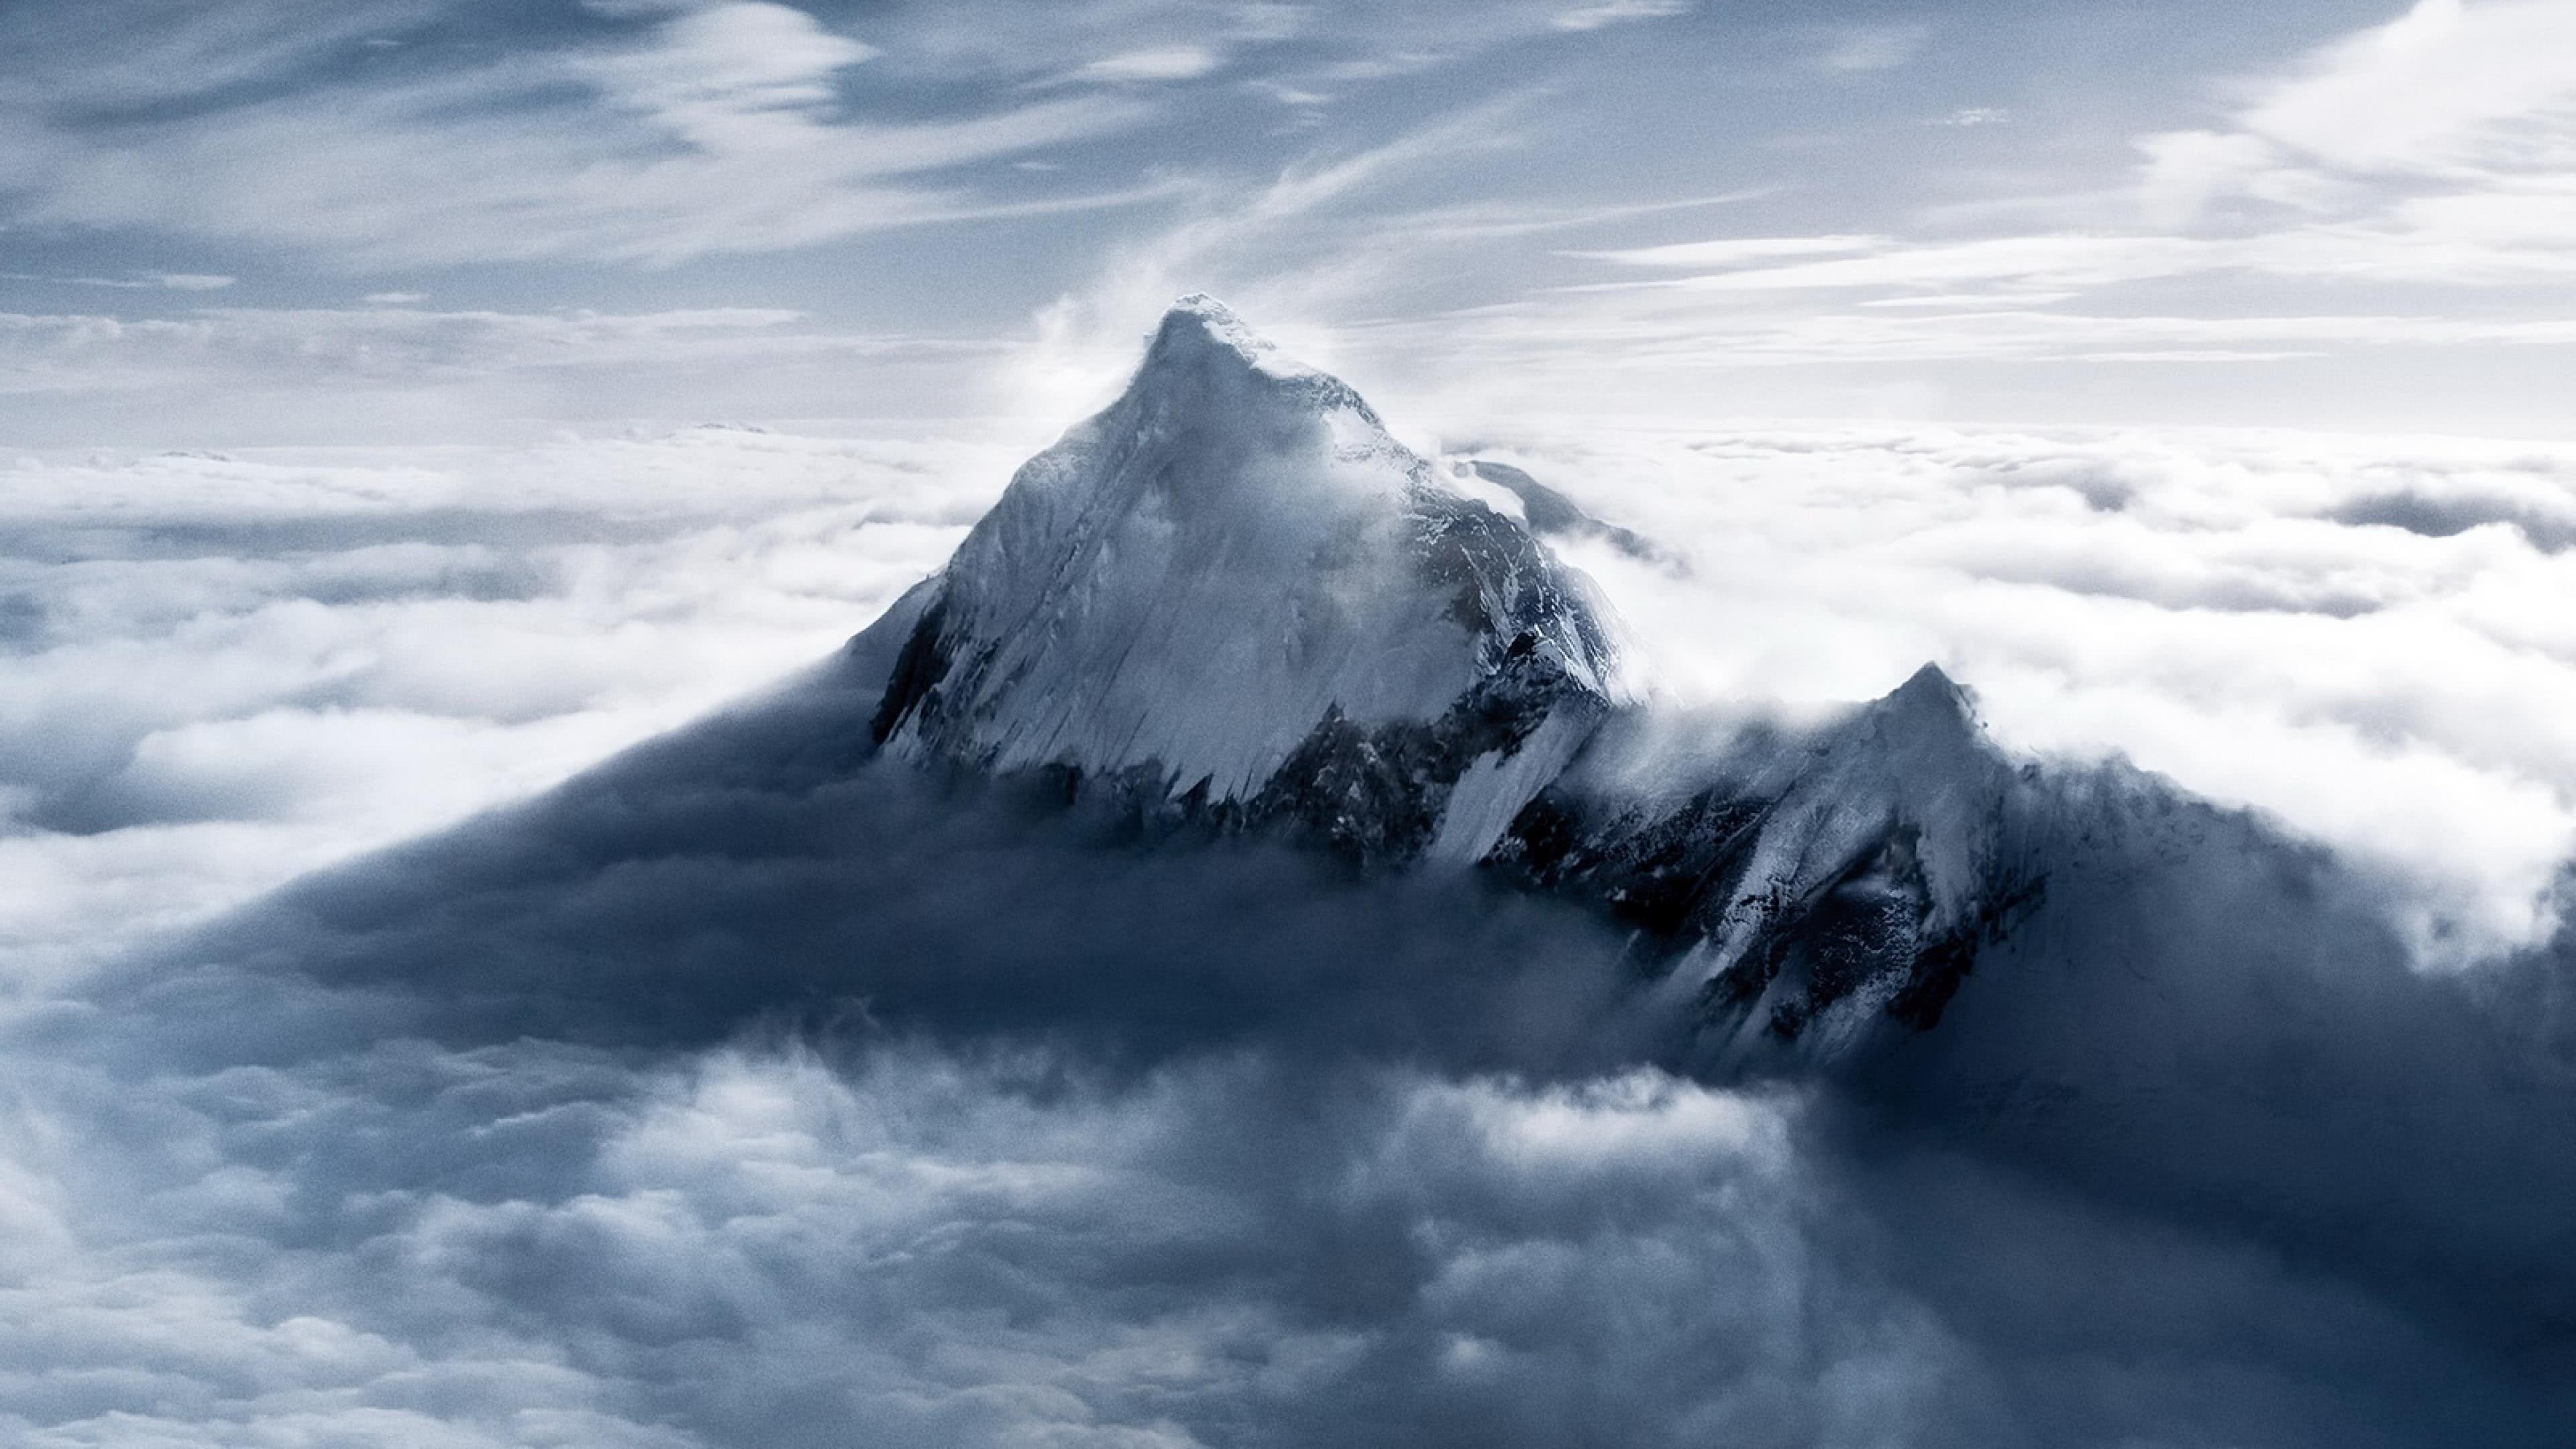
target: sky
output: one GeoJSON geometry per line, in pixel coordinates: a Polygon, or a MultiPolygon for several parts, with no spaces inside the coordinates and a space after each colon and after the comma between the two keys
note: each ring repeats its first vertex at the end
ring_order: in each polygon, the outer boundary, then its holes
{"type": "Polygon", "coordinates": [[[2353,1446],[2557,1444],[2576,1379],[2576,1160],[2576,436],[2576,7],[2562,1],[1426,0],[1425,4],[590,0],[0,3],[0,1439],[45,1448],[720,1449],[813,1442],[1114,1449],[1234,1445],[2353,1446]],[[1357,879],[1254,845],[1146,852],[1014,797],[759,745],[861,717],[807,672],[945,561],[1031,453],[1119,390],[1163,308],[1201,289],[1360,390],[1434,470],[1507,463],[1634,535],[1553,540],[1601,589],[1652,715],[1690,728],[1812,723],[1939,663],[2071,823],[2039,925],[1982,953],[1940,1027],[1848,1075],[1694,1076],[1635,1011],[1633,943],[1572,907],[1433,872],[1357,879]]]}
{"type": "Polygon", "coordinates": [[[0,18],[0,444],[53,448],[523,440],[638,423],[1063,419],[1104,398],[1170,297],[1206,289],[1422,426],[1472,430],[1501,417],[1824,418],[2027,424],[2204,424],[2560,438],[2575,313],[2576,14],[2552,0],[2134,4],[2100,0],[1504,0],[1500,3],[846,3],[139,3],[11,6],[0,18]]]}

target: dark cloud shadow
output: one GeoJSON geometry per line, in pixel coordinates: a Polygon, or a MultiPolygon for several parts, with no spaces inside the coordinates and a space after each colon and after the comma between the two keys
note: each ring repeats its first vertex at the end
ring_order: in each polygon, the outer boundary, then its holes
{"type": "MultiPolygon", "coordinates": [[[[2049,863],[2043,903],[1976,964],[1938,1028],[1848,1059],[1702,1065],[1625,940],[1599,919],[1465,873],[1363,874],[1260,844],[1159,833],[1026,781],[946,779],[873,757],[867,726],[888,662],[868,641],[761,700],[630,752],[538,800],[311,878],[15,1024],[11,1050],[91,1155],[71,1176],[99,1234],[223,1282],[268,1274],[270,1312],[342,1321],[464,1376],[417,1401],[452,1417],[514,1413],[534,1391],[475,1358],[491,1344],[563,1364],[592,1412],[687,1443],[988,1443],[1014,1436],[1248,1444],[2545,1445],[2576,1410],[2576,1096],[2559,953],[2462,980],[2418,974],[2361,881],[2322,852],[2124,769],[2038,774],[2014,847],[2049,863]]],[[[145,1411],[143,1391],[98,1379],[26,1423],[145,1411]]]]}
{"type": "Polygon", "coordinates": [[[993,783],[876,761],[866,727],[878,674],[844,656],[756,704],[635,750],[537,800],[310,878],[207,929],[144,955],[102,988],[100,999],[185,1038],[203,1023],[198,1060],[276,1059],[310,1047],[315,1012],[343,1023],[335,1051],[371,1034],[414,1033],[459,1046],[534,1036],[611,1047],[704,1047],[760,1021],[846,1022],[964,1037],[1011,1035],[1079,1043],[1096,1056],[1148,1062],[1262,1038],[1316,1057],[1423,1054],[1458,1065],[1540,1070],[1612,1064],[1640,1049],[1612,1020],[1630,978],[1620,937],[1574,908],[1521,896],[1469,873],[1364,876],[1307,855],[1249,842],[1154,835],[1127,818],[1074,806],[1045,778],[993,783]]]}
{"type": "Polygon", "coordinates": [[[2027,848],[2049,862],[2046,905],[1982,956],[1939,1031],[1907,1038],[1861,1065],[1851,1079],[1863,1139],[1902,1150],[1933,1142],[2045,1180],[2114,1211],[2152,1216],[2172,1229],[2255,1245],[2279,1271],[2353,1283],[2447,1335],[2479,1343],[2533,1383],[2576,1384],[2576,1154],[2576,1041],[2561,1003],[2576,966],[2566,941],[2458,976],[2419,971],[2365,882],[2320,849],[2284,840],[2256,818],[2181,798],[2165,783],[2118,766],[2060,774],[2027,848]]]}
{"type": "Polygon", "coordinates": [[[2468,496],[2436,496],[2412,489],[2366,496],[2339,507],[2328,516],[2343,524],[2389,526],[2430,538],[2448,538],[2477,527],[2501,524],[2516,530],[2535,548],[2554,555],[2576,546],[2576,517],[2552,517],[2517,500],[2468,496]]]}

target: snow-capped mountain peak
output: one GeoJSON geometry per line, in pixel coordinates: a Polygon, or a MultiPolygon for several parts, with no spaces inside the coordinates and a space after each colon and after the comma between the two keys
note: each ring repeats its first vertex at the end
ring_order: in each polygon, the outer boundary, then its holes
{"type": "Polygon", "coordinates": [[[1399,443],[1352,388],[1283,357],[1213,299],[1188,297],[1165,316],[1125,394],[1026,464],[944,569],[853,644],[883,686],[871,733],[888,754],[999,775],[1044,771],[1144,816],[1303,839],[1364,863],[1477,863],[1529,888],[1586,902],[1630,925],[1722,1036],[1844,1041],[1881,1016],[1921,1025],[1937,1018],[1978,945],[2032,890],[2005,847],[2014,770],[1983,736],[1967,694],[1936,666],[1822,728],[1715,739],[1673,729],[1615,682],[1616,649],[1589,582],[1536,540],[1526,505],[1540,485],[1507,471],[1519,508],[1459,485],[1399,443]]]}
{"type": "Polygon", "coordinates": [[[1163,375],[1157,369],[1183,366],[1203,354],[1229,354],[1232,361],[1283,379],[1322,377],[1320,373],[1284,356],[1272,341],[1257,334],[1222,302],[1202,292],[1180,297],[1166,313],[1151,340],[1140,376],[1163,375]]]}
{"type": "Polygon", "coordinates": [[[1149,796],[1217,810],[1292,817],[1365,853],[1480,852],[1527,796],[1566,760],[1616,698],[1612,636],[1586,579],[1560,563],[1517,521],[1458,491],[1391,435],[1359,395],[1339,380],[1287,360],[1212,298],[1187,297],[1169,312],[1125,394],[1024,465],[927,594],[892,625],[910,631],[876,727],[888,749],[1003,771],[1057,766],[1149,796]],[[1365,827],[1314,787],[1341,769],[1343,789],[1401,797],[1402,826],[1374,816],[1365,827]],[[1478,825],[1449,831],[1450,795],[1464,780],[1478,825]]]}

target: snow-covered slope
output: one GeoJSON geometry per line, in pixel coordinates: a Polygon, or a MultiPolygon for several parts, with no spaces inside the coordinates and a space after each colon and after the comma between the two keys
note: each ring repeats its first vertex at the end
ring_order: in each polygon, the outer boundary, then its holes
{"type": "Polygon", "coordinates": [[[1359,396],[1339,381],[1282,359],[1214,300],[1193,296],[1169,312],[1126,395],[1026,464],[934,584],[887,621],[905,637],[874,732],[890,752],[1005,772],[1051,767],[1220,815],[1292,819],[1365,855],[1478,854],[1618,700],[1614,646],[1588,586],[1517,524],[1455,486],[1393,439],[1359,396]]]}

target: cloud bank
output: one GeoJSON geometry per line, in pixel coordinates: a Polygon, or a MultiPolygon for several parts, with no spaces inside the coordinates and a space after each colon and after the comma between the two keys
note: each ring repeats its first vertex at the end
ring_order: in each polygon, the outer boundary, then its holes
{"type": "Polygon", "coordinates": [[[1983,962],[1929,1046],[1850,1077],[1703,1079],[1622,940],[1589,916],[1457,878],[1364,881],[1259,849],[1168,849],[1013,790],[971,791],[865,765],[863,681],[827,669],[518,807],[243,904],[287,875],[514,795],[817,655],[947,552],[1017,450],[705,430],[527,449],[29,462],[10,503],[8,786],[12,878],[71,892],[13,896],[0,1239],[0,1422],[26,1443],[741,1444],[817,1439],[936,1444],[1764,1443],[1849,1445],[2550,1443],[2568,1409],[2565,1134],[2576,1126],[2563,950],[2428,976],[2425,947],[2535,938],[2540,884],[2565,852],[2557,714],[2505,710],[2568,652],[2543,608],[2567,552],[2563,461],[2549,450],[2272,437],[1826,430],[1449,439],[1455,451],[1516,462],[1661,552],[1571,541],[1687,699],[1799,711],[1880,689],[1931,656],[1979,687],[2006,741],[2086,754],[2118,746],[2225,796],[2250,739],[2279,749],[2235,789],[2363,866],[2225,810],[2112,808],[2150,783],[2064,764],[2084,848],[2050,907],[2127,954],[2029,944],[1983,962]],[[2482,823],[2440,812],[2459,788],[2493,807],[2482,823]]]}
{"type": "Polygon", "coordinates": [[[1006,790],[974,792],[851,760],[847,684],[829,670],[766,703],[629,755],[544,801],[330,873],[10,1016],[9,1299],[28,1332],[5,1352],[11,1429],[31,1443],[235,1442],[752,1444],[849,1437],[908,1443],[1550,1444],[1601,1432],[1626,1443],[1906,1444],[2547,1442],[2565,1413],[2563,1317],[2576,1267],[2555,1237],[2576,1085],[2509,1050],[2464,1071],[2457,982],[2417,975],[2344,880],[2241,819],[2184,811],[2210,852],[2171,876],[2110,844],[2105,878],[2057,885],[2077,921],[2137,944],[2127,971],[2073,971],[2044,945],[1986,964],[1932,1045],[1858,1080],[1730,1086],[1677,1073],[1669,1023],[1639,1014],[1638,965],[1598,922],[1461,877],[1357,881],[1309,860],[1214,844],[1168,850],[1006,790]],[[2311,887],[2271,949],[2250,949],[2288,876],[2311,887]]]}
{"type": "Polygon", "coordinates": [[[0,516],[0,639],[13,683],[0,722],[0,853],[11,862],[0,906],[14,980],[112,956],[131,932],[235,902],[299,872],[527,791],[818,656],[939,561],[996,490],[1014,449],[930,442],[839,442],[703,427],[656,438],[387,453],[18,460],[0,516]]]}
{"type": "Polygon", "coordinates": [[[1728,432],[1483,432],[1448,438],[1450,446],[1517,460],[1591,509],[1681,548],[1687,569],[1658,568],[1599,544],[1562,544],[1609,589],[1670,688],[1691,700],[1819,702],[1881,693],[1927,658],[1971,684],[1999,737],[2022,750],[2080,757],[2120,753],[2213,798],[2254,806],[2388,874],[2427,959],[2456,963],[2545,936],[2556,920],[2558,871],[2576,849],[2576,741],[2561,728],[2576,682],[2556,600],[2576,583],[2565,527],[2576,492],[2576,462],[2562,448],[2429,439],[2395,442],[2275,434],[2035,433],[1825,427],[1728,432]]]}
{"type": "Polygon", "coordinates": [[[2573,459],[2557,444],[1880,424],[1715,426],[1713,413],[2309,419],[2563,429],[2569,100],[2565,12],[2536,0],[2426,1],[2393,21],[2210,5],[2031,32],[2026,6],[1889,6],[1839,28],[1800,8],[1549,0],[1497,5],[260,4],[16,10],[0,19],[0,217],[14,248],[0,324],[0,418],[15,445],[245,445],[243,456],[48,453],[14,461],[0,518],[0,1436],[35,1445],[1012,1444],[2546,1445],[2576,1413],[2566,866],[2576,839],[2573,459]],[[1732,718],[1878,694],[1930,657],[1973,685],[2007,746],[2050,756],[2070,809],[2045,928],[1980,962],[1938,1037],[1846,1074],[1722,1075],[1647,1001],[1650,966],[1592,917],[1462,880],[1356,881],[1260,850],[1173,851],[1009,789],[975,794],[870,769],[829,669],[531,805],[459,822],[820,657],[940,559],[1037,437],[1009,423],[818,437],[671,421],[1073,411],[1174,293],[1207,286],[1248,305],[1459,455],[1518,465],[1654,548],[1572,540],[1686,703],[1732,718]],[[633,435],[469,447],[263,449],[278,440],[522,438],[647,415],[633,435]],[[2251,815],[2172,799],[2119,754],[2251,815]],[[2040,36],[2030,63],[1998,66],[1996,35],[2040,36]]]}
{"type": "MultiPolygon", "coordinates": [[[[1688,703],[1770,700],[1793,710],[1880,694],[1929,658],[1969,682],[2008,747],[2084,757],[2117,751],[2219,800],[2252,805],[2384,872],[2429,961],[2460,962],[2546,933],[2575,827],[2563,706],[2576,644],[2560,626],[2576,522],[2562,448],[2261,435],[1830,428],[1606,433],[1527,428],[1423,438],[1423,447],[1518,462],[1604,519],[1642,531],[1669,556],[1644,561],[1607,543],[1560,540],[1605,585],[1667,685],[1688,703]]],[[[858,442],[710,428],[531,448],[22,461],[13,473],[1,626],[17,681],[1,732],[20,949],[98,956],[79,939],[149,899],[197,912],[346,853],[524,791],[823,653],[941,559],[1029,443],[858,442]],[[389,776],[373,762],[389,749],[418,765],[389,776]]]]}

